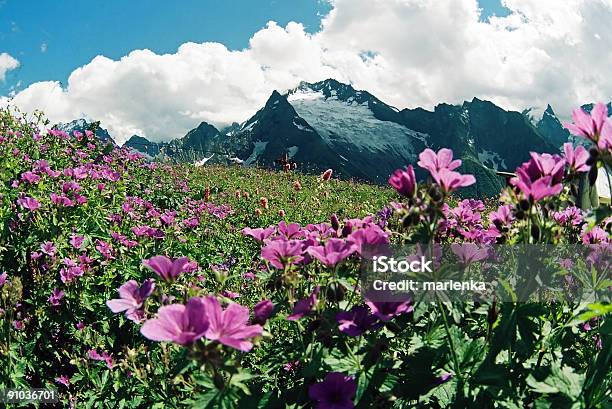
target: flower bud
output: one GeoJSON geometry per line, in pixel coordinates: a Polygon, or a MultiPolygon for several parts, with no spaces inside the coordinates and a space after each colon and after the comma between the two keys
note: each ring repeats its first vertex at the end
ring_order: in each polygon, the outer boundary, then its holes
{"type": "Polygon", "coordinates": [[[331,226],[334,231],[337,231],[340,227],[339,221],[337,216],[335,213],[330,216],[330,218],[331,226]]]}
{"type": "Polygon", "coordinates": [[[268,209],[268,199],[265,197],[261,197],[260,199],[260,203],[261,205],[264,209],[268,209]]]}

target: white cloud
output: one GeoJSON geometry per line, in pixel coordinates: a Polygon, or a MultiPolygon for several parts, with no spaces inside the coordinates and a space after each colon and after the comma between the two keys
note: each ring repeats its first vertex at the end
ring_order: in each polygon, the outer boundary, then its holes
{"type": "Polygon", "coordinates": [[[40,46],[40,50],[43,54],[44,53],[46,52],[48,48],[48,44],[46,42],[42,42],[40,46]]]}
{"type": "Polygon", "coordinates": [[[0,53],[0,81],[4,81],[6,77],[6,73],[11,70],[18,68],[20,64],[18,60],[17,60],[7,53],[0,53]]]}
{"type": "Polygon", "coordinates": [[[158,55],[148,50],[136,50],[117,61],[100,56],[72,73],[65,88],[54,82],[37,83],[18,93],[12,102],[26,110],[42,108],[53,121],[65,121],[82,116],[99,119],[122,142],[136,132],[158,140],[180,137],[203,120],[219,125],[245,120],[262,106],[273,89],[283,90],[295,86],[300,80],[315,81],[330,77],[353,83],[356,88],[365,89],[397,107],[431,107],[441,102],[459,103],[475,96],[491,100],[504,107],[518,109],[550,103],[565,116],[574,105],[597,100],[609,100],[612,93],[612,53],[608,52],[612,39],[612,0],[502,0],[511,13],[506,17],[495,17],[482,22],[476,0],[330,0],[334,8],[323,21],[321,31],[314,35],[307,34],[301,24],[291,22],[284,28],[272,22],[253,35],[246,50],[232,51],[217,43],[185,43],[173,54],[158,55]]]}

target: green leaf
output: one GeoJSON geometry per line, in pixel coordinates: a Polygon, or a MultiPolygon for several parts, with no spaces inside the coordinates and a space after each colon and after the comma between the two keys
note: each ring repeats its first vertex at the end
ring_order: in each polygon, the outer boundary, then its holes
{"type": "Polygon", "coordinates": [[[537,381],[533,374],[529,375],[526,381],[531,390],[538,393],[547,394],[562,394],[573,400],[577,400],[581,392],[584,379],[584,375],[575,373],[573,368],[566,366],[561,367],[556,365],[551,368],[551,374],[542,381],[537,381]]]}

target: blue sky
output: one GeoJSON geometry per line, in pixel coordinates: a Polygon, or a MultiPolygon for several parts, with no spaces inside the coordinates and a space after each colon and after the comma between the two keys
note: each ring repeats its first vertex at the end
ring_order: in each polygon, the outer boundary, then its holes
{"type": "MultiPolygon", "coordinates": [[[[293,20],[304,24],[308,32],[318,31],[321,18],[329,11],[329,5],[323,0],[183,0],[179,2],[159,0],[89,0],[0,0],[0,53],[7,52],[21,62],[21,68],[8,72],[5,83],[0,82],[0,95],[6,94],[19,83],[20,90],[37,81],[52,80],[65,81],[74,69],[87,63],[94,57],[101,54],[113,59],[118,59],[133,50],[147,48],[157,53],[173,53],[181,43],[213,41],[221,42],[231,49],[244,49],[248,44],[249,38],[269,21],[274,20],[282,26],[293,20]]],[[[499,0],[478,0],[484,9],[483,17],[505,14],[499,0]]]]}

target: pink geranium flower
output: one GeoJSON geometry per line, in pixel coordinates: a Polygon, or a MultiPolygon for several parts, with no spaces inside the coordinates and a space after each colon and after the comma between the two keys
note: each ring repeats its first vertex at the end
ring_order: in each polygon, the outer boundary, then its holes
{"type": "Polygon", "coordinates": [[[342,239],[332,238],[327,240],[323,246],[311,246],[306,251],[312,256],[328,267],[334,267],[339,263],[350,256],[355,250],[354,246],[349,242],[342,239]]]}
{"type": "Polygon", "coordinates": [[[302,242],[295,240],[290,240],[281,239],[270,241],[261,250],[261,255],[265,260],[269,261],[271,265],[279,269],[281,269],[290,264],[296,264],[303,260],[302,251],[302,242]]]}
{"type": "Polygon", "coordinates": [[[474,243],[452,243],[451,246],[451,251],[457,256],[459,260],[462,265],[466,266],[474,262],[485,260],[489,257],[490,251],[490,247],[486,246],[480,246],[474,243]]]}
{"type": "Polygon", "coordinates": [[[155,287],[154,279],[146,279],[140,287],[135,280],[126,281],[118,290],[120,298],[109,300],[106,303],[113,313],[125,312],[126,317],[131,320],[137,322],[141,321],[143,317],[142,307],[145,301],[152,293],[155,287]]]}
{"type": "Polygon", "coordinates": [[[389,234],[376,225],[372,224],[365,227],[361,228],[353,232],[347,237],[347,241],[351,243],[356,253],[364,257],[369,257],[377,255],[390,254],[389,241],[389,234]]]}
{"type": "Polygon", "coordinates": [[[40,180],[40,176],[32,172],[28,171],[29,172],[25,172],[21,175],[21,179],[26,182],[30,184],[35,184],[39,182],[40,180]]]}
{"type": "Polygon", "coordinates": [[[155,256],[150,259],[143,261],[143,265],[150,269],[166,281],[172,281],[187,269],[190,260],[186,257],[181,257],[175,260],[171,260],[170,258],[163,256],[155,256]]]}
{"type": "Polygon", "coordinates": [[[259,324],[263,325],[268,319],[272,314],[274,309],[274,304],[270,300],[266,299],[257,303],[254,308],[253,312],[254,317],[253,322],[259,324]]]}
{"type": "Polygon", "coordinates": [[[249,325],[249,309],[233,302],[224,311],[215,296],[207,296],[202,299],[206,312],[209,324],[205,334],[206,338],[239,350],[246,352],[252,349],[253,345],[248,339],[261,335],[264,329],[259,325],[249,325]]]}
{"type": "Polygon", "coordinates": [[[573,123],[564,124],[568,130],[575,135],[582,137],[591,141],[601,150],[608,150],[612,148],[612,124],[608,118],[608,111],[607,107],[604,103],[600,102],[593,107],[590,115],[580,107],[572,112],[573,123]]]}
{"type": "Polygon", "coordinates": [[[497,210],[490,213],[489,218],[490,222],[494,224],[498,228],[504,227],[508,227],[514,219],[512,212],[512,207],[508,205],[501,205],[497,210]]]}
{"type": "Polygon", "coordinates": [[[531,159],[516,170],[518,176],[511,179],[510,183],[518,188],[523,194],[527,198],[534,201],[538,201],[546,197],[557,195],[562,191],[563,187],[561,183],[563,178],[564,172],[565,160],[558,155],[542,154],[538,154],[531,152],[531,159]]]}
{"type": "Polygon", "coordinates": [[[375,316],[371,314],[368,308],[364,306],[355,306],[349,311],[339,312],[336,316],[336,321],[338,322],[340,331],[350,336],[355,337],[360,335],[372,328],[378,320],[375,316]]]}
{"type": "Polygon", "coordinates": [[[399,301],[373,301],[366,298],[366,303],[374,315],[384,322],[390,321],[393,317],[407,313],[412,312],[413,308],[412,302],[411,300],[399,301]]]}
{"type": "Polygon", "coordinates": [[[437,153],[428,148],[419,154],[419,160],[417,164],[421,167],[428,170],[433,175],[443,169],[451,171],[457,168],[462,164],[461,160],[453,160],[453,151],[446,148],[440,149],[437,153]]]}
{"type": "Polygon", "coordinates": [[[101,355],[97,350],[93,349],[92,349],[88,351],[88,358],[97,361],[104,361],[109,369],[112,369],[114,366],[114,362],[112,356],[108,352],[104,351],[103,351],[101,355]]]}
{"type": "Polygon", "coordinates": [[[288,224],[284,221],[281,221],[278,226],[278,230],[279,234],[287,239],[295,239],[299,238],[304,237],[304,233],[300,225],[296,223],[292,223],[288,224]]]}
{"type": "Polygon", "coordinates": [[[257,241],[261,243],[273,234],[275,229],[273,225],[265,229],[261,228],[256,228],[254,229],[246,227],[241,231],[243,235],[252,237],[257,241]]]}
{"type": "Polygon", "coordinates": [[[309,397],[316,402],[315,409],[350,409],[354,408],[353,400],[356,394],[357,386],[353,377],[337,372],[332,372],[327,374],[323,381],[310,386],[309,391],[309,397]]]}
{"type": "Polygon", "coordinates": [[[579,146],[574,149],[573,145],[570,143],[565,143],[563,146],[565,156],[565,160],[571,172],[580,173],[589,171],[590,167],[586,163],[590,156],[587,150],[583,146],[579,146]]]}
{"type": "Polygon", "coordinates": [[[51,257],[52,257],[56,254],[57,250],[55,246],[52,242],[48,241],[40,245],[41,252],[51,257]]]}
{"type": "Polygon", "coordinates": [[[48,300],[51,305],[54,306],[58,306],[60,305],[60,301],[64,298],[65,294],[65,293],[57,288],[54,288],[51,295],[48,300]]]}
{"type": "Polygon", "coordinates": [[[407,197],[411,197],[414,195],[417,185],[415,173],[411,164],[405,170],[397,169],[391,176],[388,181],[391,186],[400,194],[407,197]]]}
{"type": "Polygon", "coordinates": [[[477,181],[473,175],[463,175],[457,172],[452,171],[446,168],[442,168],[436,175],[432,175],[438,184],[446,193],[450,193],[462,187],[466,187],[472,185],[477,181]]]}
{"type": "Polygon", "coordinates": [[[147,338],[154,341],[168,341],[183,345],[190,344],[204,336],[209,326],[209,321],[205,305],[203,298],[195,297],[190,299],[186,305],[176,304],[161,307],[158,311],[157,318],[147,320],[143,325],[140,332],[147,338]]]}
{"type": "Polygon", "coordinates": [[[41,206],[39,202],[37,200],[30,197],[24,197],[17,200],[17,204],[23,208],[30,211],[34,211],[38,210],[41,206]]]}
{"type": "Polygon", "coordinates": [[[294,306],[292,314],[287,317],[287,320],[294,321],[298,320],[311,313],[315,307],[318,301],[318,295],[320,290],[320,286],[316,286],[312,293],[306,298],[298,301],[294,306]]]}
{"type": "Polygon", "coordinates": [[[82,246],[85,239],[84,237],[76,234],[72,234],[71,236],[70,243],[75,249],[80,249],[82,246]]]}
{"type": "Polygon", "coordinates": [[[70,385],[70,379],[69,377],[65,375],[58,376],[60,377],[55,378],[55,382],[59,384],[61,384],[67,387],[71,386],[70,385]]]}

